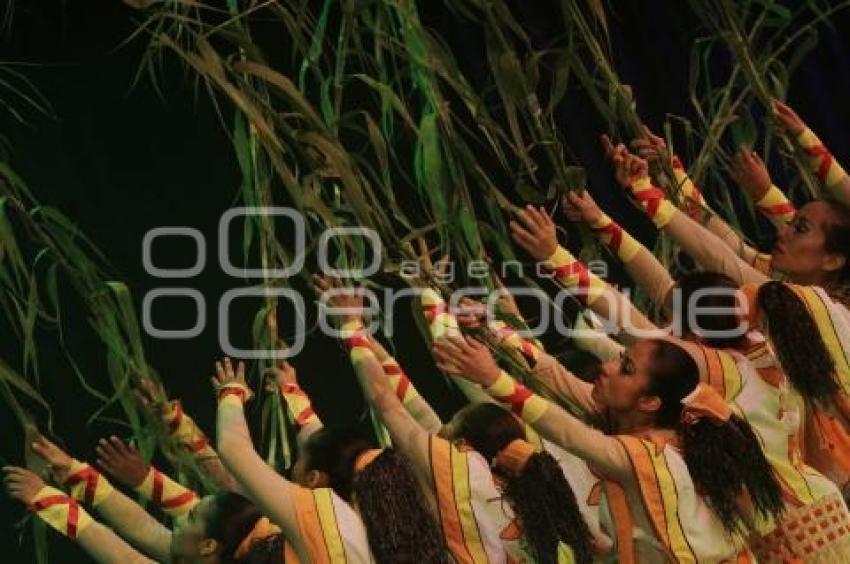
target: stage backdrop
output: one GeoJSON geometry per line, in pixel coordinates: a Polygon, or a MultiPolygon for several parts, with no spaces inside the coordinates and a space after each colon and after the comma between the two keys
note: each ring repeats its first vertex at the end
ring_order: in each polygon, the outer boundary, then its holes
{"type": "MultiPolygon", "coordinates": [[[[144,272],[141,243],[146,232],[160,226],[189,226],[202,231],[208,240],[206,268],[189,283],[206,297],[207,319],[216,319],[218,299],[225,291],[242,284],[221,272],[214,243],[220,215],[236,203],[240,174],[228,134],[207,94],[172,60],[161,68],[157,92],[146,75],[136,76],[146,43],[143,37],[125,43],[142,16],[120,2],[59,1],[19,2],[0,40],[0,60],[20,62],[16,69],[28,77],[50,103],[53,115],[25,112],[26,124],[1,109],[2,131],[10,147],[12,164],[42,202],[63,210],[103,251],[118,278],[127,282],[139,306],[146,291],[173,284],[144,272]]],[[[688,96],[691,46],[699,23],[680,0],[616,2],[607,15],[613,58],[624,82],[632,86],[641,115],[650,126],[659,130],[667,113],[694,117],[688,96]]],[[[788,100],[843,162],[850,162],[850,42],[850,17],[834,17],[832,29],[822,28],[819,43],[792,78],[788,100]]],[[[208,379],[219,350],[215,322],[197,337],[189,340],[145,339],[147,355],[174,397],[179,397],[205,430],[212,433],[214,401],[208,379]]],[[[589,185],[600,204],[648,243],[653,242],[653,229],[624,202],[601,155],[597,138],[607,125],[584,97],[576,95],[559,111],[562,133],[589,175],[589,185]]],[[[352,422],[364,409],[346,356],[332,340],[315,336],[294,362],[323,419],[330,422],[352,422]]],[[[121,427],[102,421],[84,424],[100,403],[83,392],[75,376],[64,369],[58,353],[54,363],[48,358],[41,364],[43,394],[53,408],[55,429],[73,455],[93,460],[95,440],[110,433],[126,433],[121,427]]],[[[436,372],[423,342],[408,313],[399,314],[398,355],[417,385],[444,417],[463,403],[436,372]]],[[[446,38],[471,75],[484,81],[488,73],[480,31],[448,12],[440,2],[420,2],[424,22],[446,38]]],[[[92,385],[106,390],[101,345],[73,327],[88,323],[80,308],[70,306],[67,341],[92,385]]],[[[546,45],[562,31],[553,15],[557,2],[516,2],[518,16],[537,45],[546,45]]],[[[32,544],[26,532],[22,544],[11,527],[24,513],[5,497],[1,500],[3,553],[14,562],[33,562],[32,544]]],[[[190,240],[175,239],[154,247],[155,264],[162,268],[182,268],[194,263],[196,252],[190,240]]],[[[157,327],[184,328],[194,321],[194,306],[176,299],[154,310],[157,327]]],[[[5,461],[20,463],[22,439],[10,413],[0,413],[3,436],[0,451],[5,461]]],[[[50,535],[53,562],[87,561],[73,544],[50,535]]],[[[5,358],[18,358],[22,345],[12,334],[3,334],[0,348],[5,358]]],[[[237,312],[230,333],[250,332],[248,312],[237,312]]]]}

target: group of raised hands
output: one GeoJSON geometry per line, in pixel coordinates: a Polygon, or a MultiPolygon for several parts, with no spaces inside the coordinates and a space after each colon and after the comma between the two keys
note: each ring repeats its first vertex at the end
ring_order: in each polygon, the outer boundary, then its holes
{"type": "MultiPolygon", "coordinates": [[[[649,174],[649,164],[667,158],[672,166],[680,166],[662,138],[655,135],[644,126],[642,136],[632,141],[629,148],[624,143],[615,144],[604,134],[600,140],[606,157],[612,164],[617,182],[626,189],[649,174]]],[[[471,337],[450,336],[433,343],[433,353],[438,367],[447,374],[464,376],[485,386],[497,379],[500,370],[486,344],[471,337]]],[[[519,211],[509,225],[514,241],[537,261],[545,261],[556,252],[558,245],[556,225],[545,208],[528,205],[519,211]]],[[[146,478],[149,468],[138,449],[114,436],[101,440],[96,447],[97,464],[119,482],[130,487],[136,487],[146,478]]],[[[767,168],[758,154],[743,146],[735,155],[729,168],[730,177],[744,190],[757,200],[769,190],[771,181],[767,168]]],[[[355,288],[346,289],[339,280],[315,275],[314,282],[318,294],[332,291],[325,303],[342,311],[340,323],[362,318],[363,294],[355,288]]],[[[6,489],[13,498],[27,505],[45,484],[41,477],[29,470],[15,466],[5,466],[3,470],[6,489]]],[[[42,435],[29,446],[47,465],[49,478],[60,484],[67,478],[73,459],[60,448],[42,435]]],[[[574,222],[582,221],[592,226],[601,222],[605,215],[586,190],[569,192],[561,202],[566,218],[574,222]]],[[[229,358],[216,362],[212,384],[217,391],[234,383],[244,387],[252,395],[246,381],[244,361],[234,365],[229,358]]],[[[141,404],[157,416],[162,416],[168,408],[167,397],[159,384],[144,377],[136,394],[141,404]]],[[[772,106],[774,122],[787,133],[796,137],[806,130],[806,124],[789,106],[775,99],[772,106]]],[[[279,366],[268,371],[266,384],[270,390],[296,381],[295,368],[283,361],[279,366]]],[[[462,325],[473,328],[480,323],[480,305],[467,299],[456,316],[462,325]]]]}
{"type": "MultiPolygon", "coordinates": [[[[106,439],[101,439],[96,446],[97,464],[118,482],[130,488],[136,488],[143,482],[149,471],[149,466],[144,460],[139,450],[134,446],[113,435],[106,439]]],[[[43,436],[38,436],[29,446],[36,455],[45,463],[47,470],[47,479],[58,485],[65,484],[71,473],[74,459],[58,446],[43,436]]],[[[30,470],[15,466],[5,466],[3,470],[6,489],[10,496],[28,506],[36,495],[46,484],[42,477],[30,470]]]]}

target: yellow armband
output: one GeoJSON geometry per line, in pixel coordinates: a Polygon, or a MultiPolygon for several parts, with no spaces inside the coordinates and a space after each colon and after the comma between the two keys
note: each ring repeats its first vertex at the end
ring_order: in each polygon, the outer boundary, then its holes
{"type": "Polygon", "coordinates": [[[664,192],[659,188],[653,185],[648,177],[644,176],[635,181],[629,188],[633,196],[648,216],[659,229],[667,225],[677,210],[670,201],[666,199],[664,192]]]}
{"type": "Polygon", "coordinates": [[[35,496],[28,508],[33,512],[43,521],[70,539],[75,539],[92,523],[92,519],[74,498],[57,489],[45,485],[35,496]]]}
{"type": "Polygon", "coordinates": [[[484,389],[488,394],[500,403],[506,406],[515,414],[520,417],[527,423],[532,424],[542,416],[548,407],[546,400],[534,394],[527,388],[513,379],[503,370],[496,381],[484,389]]]}
{"type": "Polygon", "coordinates": [[[828,149],[811,130],[807,128],[798,136],[797,141],[804,151],[808,156],[811,170],[815,173],[823,184],[828,187],[835,187],[842,183],[847,174],[828,149]]]}
{"type": "Polygon", "coordinates": [[[776,225],[783,225],[791,222],[795,216],[796,210],[794,206],[780,189],[772,184],[768,191],[756,203],[757,208],[765,215],[776,225]]]}
{"type": "Polygon", "coordinates": [[[558,283],[570,290],[576,298],[584,305],[591,305],[605,292],[606,286],[604,282],[594,275],[577,259],[567,250],[560,246],[543,264],[544,268],[552,272],[558,283]]]}
{"type": "Polygon", "coordinates": [[[69,487],[71,496],[79,501],[94,507],[98,506],[114,489],[108,480],[101,475],[96,469],[86,463],[75,460],[73,460],[71,466],[69,475],[63,484],[69,487]]]}
{"type": "Polygon", "coordinates": [[[627,232],[607,215],[603,214],[597,221],[590,225],[591,230],[594,232],[601,242],[607,246],[622,262],[627,263],[631,261],[640,251],[641,245],[627,232]]]}
{"type": "Polygon", "coordinates": [[[195,492],[178,483],[151,466],[143,482],[134,488],[137,493],[159,507],[170,516],[175,517],[187,514],[199,501],[198,496],[195,492]]]}

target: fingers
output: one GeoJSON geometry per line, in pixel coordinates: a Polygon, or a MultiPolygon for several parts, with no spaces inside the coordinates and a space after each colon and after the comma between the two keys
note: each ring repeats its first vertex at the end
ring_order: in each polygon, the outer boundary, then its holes
{"type": "Polygon", "coordinates": [[[12,483],[19,483],[26,479],[27,475],[31,473],[24,468],[16,466],[5,466],[3,469],[4,476],[4,480],[7,484],[12,483]]]}
{"type": "Polygon", "coordinates": [[[448,374],[455,375],[459,375],[463,373],[459,360],[461,360],[453,346],[439,340],[434,343],[433,348],[433,352],[435,359],[435,363],[440,370],[448,374]]]}
{"type": "Polygon", "coordinates": [[[220,385],[227,381],[227,375],[224,366],[221,361],[216,361],[215,364],[216,373],[215,377],[218,381],[220,385]]]}
{"type": "Polygon", "coordinates": [[[333,287],[329,280],[315,273],[312,278],[314,283],[316,287],[319,291],[320,294],[329,290],[333,287]]]}
{"type": "Polygon", "coordinates": [[[513,238],[518,244],[527,250],[533,248],[536,244],[536,240],[532,234],[521,226],[517,222],[513,220],[509,222],[509,226],[513,238]]]}
{"type": "Polygon", "coordinates": [[[244,361],[239,361],[237,365],[236,376],[237,380],[241,382],[245,382],[245,365],[244,361]]]}
{"type": "Polygon", "coordinates": [[[131,453],[130,447],[119,438],[113,435],[109,439],[109,443],[115,450],[120,456],[126,456],[131,453]]]}
{"type": "Polygon", "coordinates": [[[115,449],[109,441],[105,438],[100,438],[95,448],[95,451],[99,459],[107,460],[111,461],[117,458],[118,454],[115,449]]]}
{"type": "Polygon", "coordinates": [[[463,366],[465,355],[462,348],[461,350],[456,343],[452,342],[447,339],[439,339],[433,343],[432,349],[436,360],[444,364],[455,366],[459,368],[463,366]]]}
{"type": "Polygon", "coordinates": [[[614,157],[615,152],[615,148],[611,140],[607,134],[603,134],[600,136],[600,140],[603,150],[604,155],[605,153],[606,158],[610,159],[614,157]]]}
{"type": "Polygon", "coordinates": [[[471,350],[476,351],[484,347],[483,343],[482,343],[476,339],[469,335],[465,335],[465,343],[471,350]]]}

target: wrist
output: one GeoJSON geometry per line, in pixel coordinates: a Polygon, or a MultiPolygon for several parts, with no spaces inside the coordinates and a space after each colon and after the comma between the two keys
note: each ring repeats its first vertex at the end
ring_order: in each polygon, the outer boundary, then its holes
{"type": "Polygon", "coordinates": [[[100,474],[97,470],[87,463],[72,459],[72,460],[62,484],[69,488],[71,496],[77,500],[96,507],[108,496],[112,493],[113,488],[109,481],[100,474]]]}
{"type": "Polygon", "coordinates": [[[772,187],[772,184],[769,179],[766,183],[762,182],[758,184],[752,184],[744,186],[745,190],[749,193],[753,201],[754,201],[758,204],[762,200],[763,200],[772,187]]]}
{"type": "Polygon", "coordinates": [[[251,396],[251,390],[245,385],[239,382],[233,381],[225,384],[219,388],[217,396],[219,404],[222,404],[226,402],[238,402],[240,406],[249,400],[251,396]]]}
{"type": "Polygon", "coordinates": [[[546,267],[552,269],[558,268],[575,261],[574,257],[568,250],[561,246],[558,246],[543,262],[546,267]]]}

